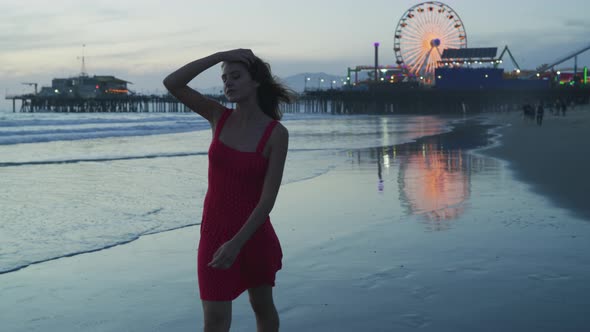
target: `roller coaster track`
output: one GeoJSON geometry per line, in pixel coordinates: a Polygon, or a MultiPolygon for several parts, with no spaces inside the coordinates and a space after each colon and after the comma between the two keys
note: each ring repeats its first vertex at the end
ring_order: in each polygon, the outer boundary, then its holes
{"type": "MultiPolygon", "coordinates": [[[[571,53],[566,56],[559,59],[553,63],[546,65],[543,66],[537,70],[537,73],[542,73],[554,67],[555,66],[573,58],[575,58],[576,62],[575,69],[573,70],[577,71],[577,57],[578,55],[587,51],[590,50],[590,44],[589,44],[584,47],[578,50],[571,53]]],[[[533,78],[537,74],[533,74],[528,78],[533,78]]]]}

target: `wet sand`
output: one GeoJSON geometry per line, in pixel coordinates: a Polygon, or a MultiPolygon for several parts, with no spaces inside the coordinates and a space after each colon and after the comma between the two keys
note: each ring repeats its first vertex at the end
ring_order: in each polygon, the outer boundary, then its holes
{"type": "Polygon", "coordinates": [[[584,105],[568,110],[565,117],[552,115],[545,112],[544,120],[541,126],[532,121],[523,120],[520,113],[501,114],[492,116],[492,120],[507,125],[497,131],[502,135],[499,140],[502,145],[482,151],[483,153],[509,162],[509,166],[515,173],[518,178],[530,184],[532,189],[543,195],[550,197],[556,206],[569,209],[579,217],[590,220],[590,105],[584,105]]]}
{"type": "MultiPolygon", "coordinates": [[[[545,196],[532,192],[497,160],[456,152],[448,154],[428,150],[450,142],[423,143],[419,149],[388,151],[388,160],[374,148],[356,155],[353,150],[349,162],[321,176],[283,186],[271,217],[283,248],[283,269],[278,273],[275,300],[281,319],[281,331],[430,331],[434,332],[479,331],[583,331],[587,326],[587,309],[590,305],[590,223],[571,216],[569,210],[551,206],[545,196]],[[428,210],[441,205],[445,213],[431,214],[428,210]]],[[[199,226],[142,237],[131,243],[100,251],[37,264],[15,272],[0,275],[0,320],[5,331],[199,331],[203,323],[196,276],[196,254],[199,226]]],[[[243,293],[233,304],[232,331],[255,331],[255,323],[247,295],[243,293]]]]}

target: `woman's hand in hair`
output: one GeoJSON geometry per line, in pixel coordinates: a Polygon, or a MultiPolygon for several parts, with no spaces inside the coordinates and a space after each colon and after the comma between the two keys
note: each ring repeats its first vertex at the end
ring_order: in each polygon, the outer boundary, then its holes
{"type": "Polygon", "coordinates": [[[253,52],[249,49],[236,49],[222,52],[221,53],[222,57],[222,61],[235,62],[240,62],[244,63],[248,65],[254,62],[256,57],[253,52]]]}

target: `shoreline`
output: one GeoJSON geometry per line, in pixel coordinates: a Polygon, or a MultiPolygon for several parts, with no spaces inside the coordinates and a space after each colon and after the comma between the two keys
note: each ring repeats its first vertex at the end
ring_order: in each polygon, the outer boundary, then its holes
{"type": "MultiPolygon", "coordinates": [[[[271,219],[283,248],[283,268],[277,273],[277,286],[273,289],[283,331],[450,331],[540,331],[577,330],[585,325],[585,309],[589,304],[590,250],[590,224],[570,218],[565,210],[547,207],[543,198],[521,188],[495,160],[466,157],[464,169],[468,178],[458,177],[461,187],[447,187],[448,193],[468,194],[465,201],[456,203],[461,212],[448,219],[431,219],[422,211],[407,211],[402,191],[409,190],[400,179],[423,186],[426,173],[403,173],[418,168],[406,158],[413,155],[422,160],[422,150],[412,146],[406,156],[402,151],[385,166],[373,149],[364,150],[361,161],[355,156],[341,166],[315,178],[290,184],[282,189],[271,219]],[[521,208],[522,202],[532,202],[530,207],[521,208]],[[377,187],[382,177],[383,188],[377,187]]],[[[0,311],[4,328],[10,332],[39,331],[193,331],[202,327],[202,311],[198,291],[196,260],[200,227],[192,226],[141,237],[135,241],[108,249],[34,265],[16,272],[0,275],[1,294],[0,311]]],[[[232,331],[254,331],[256,322],[245,293],[233,302],[232,331]]],[[[443,172],[439,179],[456,176],[462,171],[448,171],[445,156],[443,164],[427,164],[431,176],[443,172]]],[[[444,146],[474,144],[458,135],[446,139],[444,146]]],[[[467,125],[463,129],[474,131],[475,127],[467,125]]],[[[439,145],[431,138],[432,147],[439,145]]]]}
{"type": "MultiPolygon", "coordinates": [[[[570,181],[563,183],[550,179],[542,175],[555,165],[544,165],[540,172],[532,172],[530,157],[530,153],[534,153],[532,160],[538,160],[538,154],[544,152],[539,149],[529,150],[527,155],[523,149],[523,145],[515,145],[517,135],[523,133],[527,135],[523,142],[529,142],[533,139],[539,139],[543,129],[557,131],[551,135],[560,134],[565,130],[571,129],[573,124],[584,123],[581,128],[578,124],[578,129],[590,129],[590,105],[578,105],[575,110],[568,111],[568,116],[564,117],[550,115],[546,117],[544,125],[538,129],[534,123],[528,123],[522,120],[520,112],[485,114],[479,114],[469,118],[458,119],[450,123],[451,130],[434,135],[421,137],[412,142],[402,143],[395,145],[399,147],[414,144],[444,136],[457,135],[457,131],[466,130],[465,122],[474,121],[478,122],[485,127],[489,127],[488,131],[491,135],[492,145],[481,147],[468,146],[469,153],[479,154],[501,160],[514,173],[517,178],[531,186],[538,193],[551,199],[557,206],[567,208],[576,216],[590,221],[590,206],[585,204],[584,192],[585,188],[590,188],[590,182],[586,179],[582,181],[570,181]],[[566,190],[573,183],[575,183],[573,193],[566,190]],[[572,201],[571,196],[576,196],[572,201]]],[[[154,233],[147,233],[126,241],[99,248],[69,254],[44,260],[32,262],[26,265],[5,271],[1,271],[0,275],[16,272],[37,265],[52,261],[101,251],[129,244],[146,237],[200,225],[200,223],[194,223],[154,233]]],[[[569,153],[570,160],[577,160],[575,153],[569,153]]],[[[563,152],[561,143],[553,152],[558,151],[563,152]]],[[[580,167],[568,168],[580,172],[580,167]]],[[[568,141],[563,144],[573,146],[572,142],[568,141]]],[[[301,181],[311,180],[318,176],[314,176],[301,181]]],[[[590,165],[590,157],[584,161],[590,165]]],[[[590,133],[586,133],[589,140],[590,133]]]]}
{"type": "MultiPolygon", "coordinates": [[[[98,252],[120,246],[127,245],[147,236],[163,233],[175,231],[179,229],[200,225],[200,222],[196,222],[153,233],[149,233],[141,234],[132,238],[100,247],[68,253],[58,256],[29,262],[24,265],[9,268],[5,270],[0,270],[0,275],[12,273],[34,266],[57,260],[98,252]]],[[[69,160],[45,161],[21,163],[0,163],[0,166],[8,167],[26,165],[43,165],[77,163],[104,161],[114,161],[136,159],[150,159],[161,155],[149,156],[133,157],[95,158],[69,160]]],[[[440,138],[446,136],[461,135],[456,131],[469,129],[464,125],[465,119],[457,119],[454,121],[449,121],[447,130],[438,134],[422,136],[408,142],[396,144],[397,147],[413,146],[422,142],[440,138]]],[[[322,173],[314,174],[296,181],[284,183],[282,186],[286,186],[294,183],[308,181],[323,175],[333,169],[329,169],[322,173]]],[[[199,155],[202,153],[198,152],[196,153],[180,153],[167,156],[180,157],[195,155],[199,155]]],[[[342,154],[350,149],[334,149],[342,154]]],[[[383,147],[371,147],[375,150],[383,147]]],[[[362,148],[362,150],[371,148],[362,148]]]]}
{"type": "Polygon", "coordinates": [[[531,186],[534,191],[549,198],[556,206],[568,209],[577,217],[590,221],[590,205],[588,201],[590,186],[590,156],[586,151],[590,151],[590,113],[590,105],[579,105],[573,110],[569,110],[565,117],[548,114],[544,118],[543,123],[540,127],[533,121],[523,120],[520,112],[515,112],[503,114],[491,114],[487,116],[488,121],[501,125],[492,131],[498,135],[495,139],[497,144],[474,151],[487,156],[502,160],[517,178],[531,186]]]}

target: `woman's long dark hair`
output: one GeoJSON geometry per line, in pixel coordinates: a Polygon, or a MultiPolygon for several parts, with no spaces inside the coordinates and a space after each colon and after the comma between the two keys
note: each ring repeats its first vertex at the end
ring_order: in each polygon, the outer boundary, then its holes
{"type": "Polygon", "coordinates": [[[257,90],[257,99],[259,107],[263,110],[264,113],[275,120],[280,120],[282,117],[282,113],[279,107],[280,103],[292,103],[295,98],[295,93],[290,89],[280,83],[278,79],[271,74],[270,65],[259,58],[256,57],[254,62],[248,65],[248,70],[253,80],[259,83],[257,90]]]}

